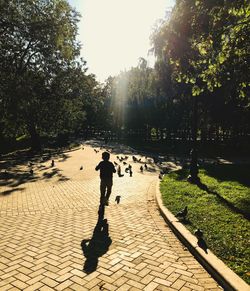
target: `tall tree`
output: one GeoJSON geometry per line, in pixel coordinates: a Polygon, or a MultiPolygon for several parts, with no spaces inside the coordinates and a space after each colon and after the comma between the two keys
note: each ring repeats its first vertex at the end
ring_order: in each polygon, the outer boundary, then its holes
{"type": "Polygon", "coordinates": [[[249,33],[249,1],[222,1],[216,0],[210,1],[188,0],[177,0],[170,19],[163,23],[153,36],[153,41],[155,50],[158,60],[163,60],[169,62],[172,68],[172,79],[181,84],[182,92],[186,95],[186,99],[193,103],[193,117],[191,122],[193,135],[193,145],[191,169],[192,181],[198,181],[197,173],[198,173],[197,165],[196,146],[197,132],[199,128],[198,118],[197,114],[202,112],[210,115],[210,123],[217,124],[221,127],[227,123],[230,130],[244,126],[242,121],[247,118],[237,118],[240,111],[244,117],[249,116],[249,91],[248,82],[249,68],[247,64],[247,60],[249,55],[249,39],[247,36],[249,33]],[[214,110],[221,105],[227,114],[221,114],[221,110],[214,110]],[[230,121],[228,116],[229,111],[232,117],[230,121]]]}
{"type": "MultiPolygon", "coordinates": [[[[56,112],[61,110],[59,103],[51,99],[52,89],[54,83],[57,76],[64,72],[71,70],[77,70],[78,65],[75,61],[80,51],[80,44],[76,41],[77,27],[77,23],[79,19],[79,14],[71,8],[67,1],[63,0],[50,0],[46,1],[34,0],[7,1],[1,0],[0,5],[0,62],[1,66],[0,75],[1,82],[0,84],[1,92],[0,101],[3,106],[1,113],[2,122],[7,123],[11,122],[11,126],[26,128],[31,138],[33,148],[40,148],[39,135],[39,131],[45,121],[44,117],[51,113],[55,119],[61,117],[56,112]]],[[[58,94],[61,100],[65,96],[58,94]]],[[[66,95],[68,99],[71,96],[66,95]]]]}

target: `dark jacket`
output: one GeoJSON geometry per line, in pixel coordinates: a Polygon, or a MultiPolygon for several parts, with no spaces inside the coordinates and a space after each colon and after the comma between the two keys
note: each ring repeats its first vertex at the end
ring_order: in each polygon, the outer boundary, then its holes
{"type": "Polygon", "coordinates": [[[102,161],[96,166],[95,171],[100,170],[100,178],[103,179],[112,180],[113,174],[114,173],[116,172],[115,168],[112,162],[108,161],[102,161]]]}

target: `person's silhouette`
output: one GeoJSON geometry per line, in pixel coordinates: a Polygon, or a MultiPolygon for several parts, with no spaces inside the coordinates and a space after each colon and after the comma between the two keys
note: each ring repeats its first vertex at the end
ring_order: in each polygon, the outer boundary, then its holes
{"type": "Polygon", "coordinates": [[[100,200],[100,204],[110,205],[109,204],[109,198],[111,194],[113,182],[113,173],[117,172],[116,171],[114,166],[112,162],[109,161],[110,157],[110,155],[108,152],[104,152],[103,151],[102,156],[103,161],[102,161],[97,165],[95,169],[96,171],[100,170],[100,181],[101,179],[100,188],[101,195],[100,200]]]}

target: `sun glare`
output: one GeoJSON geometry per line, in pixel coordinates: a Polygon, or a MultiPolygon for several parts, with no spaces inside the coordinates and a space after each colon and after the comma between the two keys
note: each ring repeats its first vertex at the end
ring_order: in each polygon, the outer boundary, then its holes
{"type": "Polygon", "coordinates": [[[164,18],[166,9],[174,5],[174,0],[83,0],[71,0],[68,2],[82,14],[82,19],[79,28],[79,38],[82,43],[82,55],[87,62],[90,72],[96,74],[98,81],[104,81],[110,75],[117,75],[121,70],[128,69],[132,66],[136,66],[140,57],[148,58],[147,54],[150,47],[149,37],[153,26],[157,19],[164,18]]]}

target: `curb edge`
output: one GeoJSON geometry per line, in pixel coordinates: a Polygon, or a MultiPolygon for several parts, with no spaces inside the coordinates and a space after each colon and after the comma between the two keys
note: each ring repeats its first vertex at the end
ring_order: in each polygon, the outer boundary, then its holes
{"type": "Polygon", "coordinates": [[[228,267],[217,257],[208,249],[208,255],[202,249],[198,247],[197,242],[197,238],[172,214],[163,204],[162,198],[160,190],[160,180],[156,184],[156,202],[161,214],[166,222],[170,227],[174,233],[180,240],[189,250],[203,267],[208,271],[211,275],[225,290],[232,291],[238,290],[239,291],[250,291],[250,286],[242,279],[228,267]]]}

